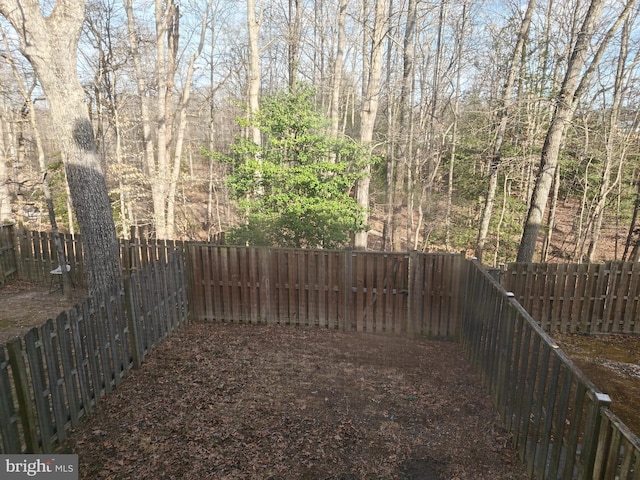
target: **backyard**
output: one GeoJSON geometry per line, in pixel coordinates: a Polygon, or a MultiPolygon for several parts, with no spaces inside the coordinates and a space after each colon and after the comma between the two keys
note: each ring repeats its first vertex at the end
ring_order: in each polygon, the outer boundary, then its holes
{"type": "MultiPolygon", "coordinates": [[[[194,323],[179,330],[152,354],[140,370],[134,370],[116,392],[102,401],[95,413],[80,426],[58,450],[79,454],[81,478],[266,478],[348,479],[353,478],[487,479],[527,478],[511,447],[511,439],[458,343],[426,340],[411,341],[403,337],[338,332],[333,330],[270,326],[194,323]]],[[[638,372],[640,337],[592,337],[564,335],[555,337],[593,381],[613,398],[613,409],[636,433],[640,378],[638,372]]],[[[3,343],[82,299],[83,291],[72,291],[72,298],[66,301],[59,291],[49,292],[49,285],[14,282],[0,289],[0,339],[3,343]]]]}

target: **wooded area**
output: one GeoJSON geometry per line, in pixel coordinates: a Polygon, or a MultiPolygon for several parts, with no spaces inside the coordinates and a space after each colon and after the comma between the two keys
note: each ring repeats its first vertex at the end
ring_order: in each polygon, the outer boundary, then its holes
{"type": "MultiPolygon", "coordinates": [[[[357,146],[363,163],[350,165],[360,175],[343,189],[360,207],[367,230],[354,232],[353,246],[388,251],[474,251],[487,265],[518,260],[636,261],[640,258],[638,216],[638,59],[638,8],[634,0],[609,5],[603,0],[487,3],[473,0],[426,2],[383,0],[293,0],[232,2],[221,0],[184,4],[176,0],[139,3],[132,0],[76,0],[65,3],[84,11],[85,21],[76,45],[62,42],[56,49],[69,49],[58,57],[77,58],[81,86],[89,124],[80,136],[92,133],[97,157],[94,194],[101,198],[99,177],[104,173],[118,236],[127,236],[131,226],[147,226],[157,239],[209,240],[214,234],[247,224],[248,214],[228,180],[242,162],[255,161],[258,187],[243,199],[260,199],[260,183],[269,180],[265,152],[233,149],[240,137],[260,148],[270,144],[261,111],[266,98],[313,86],[313,108],[326,119],[326,126],[305,132],[348,140],[357,146]],[[571,225],[561,233],[558,225],[571,225]]],[[[4,18],[0,23],[2,40],[0,130],[0,220],[17,219],[37,228],[47,225],[47,187],[60,229],[73,234],[84,221],[71,207],[86,209],[99,203],[77,192],[86,181],[68,180],[75,153],[59,123],[58,92],[34,59],[39,44],[21,42],[4,18]]],[[[301,151],[290,156],[290,142],[279,145],[281,166],[301,168],[316,164],[301,151]]],[[[15,1],[2,0],[0,11],[8,20],[15,19],[15,1]]],[[[344,150],[323,152],[327,165],[343,160],[344,150]]],[[[46,6],[22,12],[33,17],[50,13],[46,6]]],[[[55,35],[54,17],[46,21],[48,35],[55,35]]],[[[305,216],[316,207],[315,200],[305,204],[305,216]]],[[[306,183],[304,195],[320,198],[306,183]]]]}

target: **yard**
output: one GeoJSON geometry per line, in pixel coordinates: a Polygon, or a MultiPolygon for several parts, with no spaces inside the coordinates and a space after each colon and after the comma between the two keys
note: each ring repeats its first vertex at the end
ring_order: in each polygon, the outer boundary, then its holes
{"type": "Polygon", "coordinates": [[[79,453],[81,478],[272,479],[369,479],[378,478],[435,479],[514,479],[527,477],[510,447],[510,437],[457,344],[453,343],[289,327],[205,324],[196,323],[182,329],[154,352],[147,363],[100,405],[96,413],[61,446],[60,451],[79,453]]]}
{"type": "MultiPolygon", "coordinates": [[[[401,336],[386,336],[289,327],[195,323],[179,330],[151,355],[141,369],[132,371],[127,380],[60,446],[59,451],[79,453],[81,478],[127,479],[164,478],[190,479],[245,478],[265,479],[272,478],[347,479],[351,478],[488,479],[527,478],[511,447],[510,437],[457,343],[425,340],[411,341],[401,336]]],[[[636,432],[640,377],[638,373],[640,337],[557,336],[557,340],[602,391],[612,394],[614,411],[636,432]]],[[[16,282],[0,288],[0,339],[3,343],[81,299],[83,292],[74,290],[71,300],[65,301],[59,292],[49,292],[49,286],[16,282]]]]}

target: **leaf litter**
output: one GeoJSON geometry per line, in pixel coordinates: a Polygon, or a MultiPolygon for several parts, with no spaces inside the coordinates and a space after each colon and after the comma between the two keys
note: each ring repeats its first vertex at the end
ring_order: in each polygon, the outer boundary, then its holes
{"type": "Polygon", "coordinates": [[[425,479],[528,479],[511,446],[511,438],[457,343],[398,337],[279,326],[234,325],[194,323],[179,330],[147,358],[142,368],[133,372],[59,448],[57,452],[78,453],[81,479],[425,479]]]}

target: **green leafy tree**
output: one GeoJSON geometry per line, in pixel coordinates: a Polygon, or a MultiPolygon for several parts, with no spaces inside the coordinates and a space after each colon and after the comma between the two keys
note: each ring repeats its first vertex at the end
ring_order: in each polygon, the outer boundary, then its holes
{"type": "MultiPolygon", "coordinates": [[[[354,233],[364,229],[362,209],[350,194],[363,169],[364,155],[359,145],[346,137],[336,139],[327,135],[328,121],[313,106],[314,91],[306,87],[298,87],[295,91],[277,94],[263,99],[260,110],[254,121],[262,133],[263,145],[257,145],[250,139],[237,137],[228,160],[233,163],[233,171],[228,180],[232,193],[244,215],[245,224],[230,231],[227,237],[233,243],[265,246],[338,248],[347,244],[354,233]]],[[[245,120],[239,120],[242,126],[249,126],[245,120]]]]}

